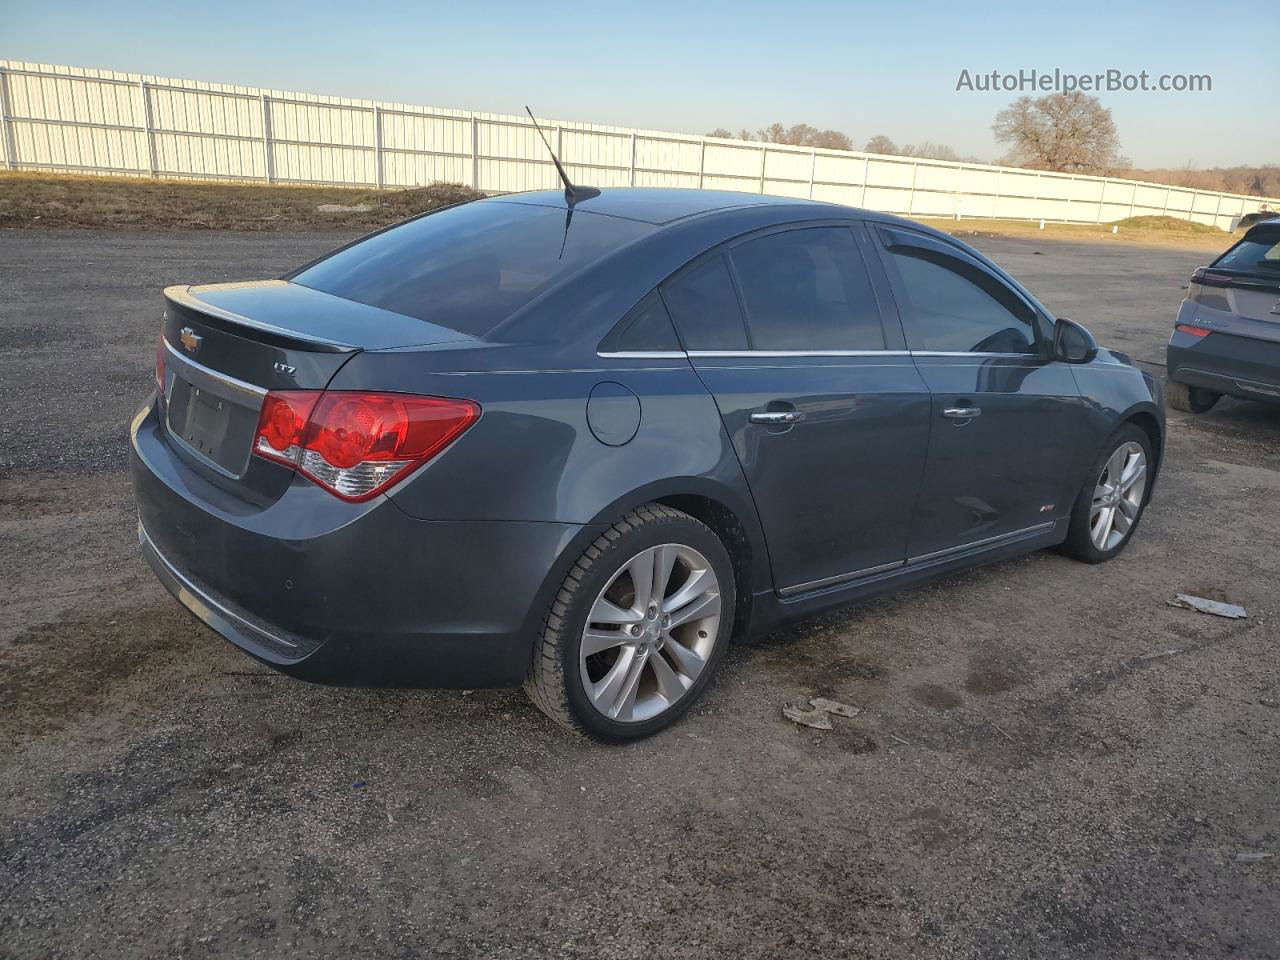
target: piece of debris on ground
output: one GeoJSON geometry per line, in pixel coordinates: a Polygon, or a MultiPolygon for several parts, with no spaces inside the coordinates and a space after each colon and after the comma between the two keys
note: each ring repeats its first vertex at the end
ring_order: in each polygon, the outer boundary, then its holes
{"type": "Polygon", "coordinates": [[[807,701],[812,709],[805,709],[803,704],[787,703],[782,706],[783,716],[801,725],[821,730],[833,730],[830,719],[832,715],[850,718],[857,716],[861,711],[857,708],[830,699],[815,697],[807,701]]]}
{"type": "Polygon", "coordinates": [[[1193,610],[1200,612],[1227,618],[1247,618],[1247,613],[1244,607],[1239,605],[1212,600],[1201,597],[1179,593],[1174,600],[1168,602],[1171,606],[1193,610]]]}

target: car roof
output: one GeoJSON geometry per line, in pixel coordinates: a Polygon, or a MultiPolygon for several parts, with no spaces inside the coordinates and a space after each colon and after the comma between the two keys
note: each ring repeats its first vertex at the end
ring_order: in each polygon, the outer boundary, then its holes
{"type": "MultiPolygon", "coordinates": [[[[620,188],[603,190],[597,195],[576,203],[574,209],[661,225],[692,217],[722,210],[754,206],[811,205],[816,208],[823,208],[831,205],[812,200],[730,191],[668,188],[620,188]]],[[[496,196],[481,202],[518,203],[566,209],[564,191],[540,191],[496,196]]]]}

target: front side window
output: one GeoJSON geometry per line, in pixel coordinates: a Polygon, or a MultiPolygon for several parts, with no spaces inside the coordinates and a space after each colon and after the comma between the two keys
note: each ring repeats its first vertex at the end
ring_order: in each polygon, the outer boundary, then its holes
{"type": "Polygon", "coordinates": [[[913,349],[926,351],[992,353],[1035,353],[1034,313],[1010,288],[985,271],[956,257],[920,247],[898,245],[890,248],[890,261],[897,271],[910,308],[913,349]]]}
{"type": "Polygon", "coordinates": [[[715,256],[684,272],[662,286],[662,293],[687,350],[746,350],[748,345],[737,295],[724,256],[715,256]]]}
{"type": "Polygon", "coordinates": [[[754,349],[768,351],[883,350],[885,343],[877,305],[866,269],[849,230],[839,226],[782,231],[734,246],[731,255],[741,290],[754,349]]]}

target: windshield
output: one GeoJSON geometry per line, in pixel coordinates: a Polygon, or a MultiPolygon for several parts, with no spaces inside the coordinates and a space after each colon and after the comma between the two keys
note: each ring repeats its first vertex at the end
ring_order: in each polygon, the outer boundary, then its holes
{"type": "Polygon", "coordinates": [[[576,210],[566,229],[565,209],[501,201],[480,201],[449,208],[404,223],[338,251],[290,278],[292,282],[332,295],[424,320],[480,338],[567,275],[655,229],[653,225],[576,210]]]}

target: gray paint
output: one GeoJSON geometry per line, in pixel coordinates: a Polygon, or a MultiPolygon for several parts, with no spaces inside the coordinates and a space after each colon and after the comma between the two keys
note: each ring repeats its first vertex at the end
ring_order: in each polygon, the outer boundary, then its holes
{"type": "MultiPolygon", "coordinates": [[[[387,493],[361,505],[342,502],[282,466],[254,457],[241,480],[222,477],[182,451],[162,427],[162,405],[152,400],[132,425],[132,466],[140,516],[155,553],[255,622],[314,639],[317,651],[299,660],[279,657],[171,582],[165,583],[198,616],[253,655],[299,676],[337,683],[480,686],[518,683],[551,598],[586,545],[630,508],[661,498],[700,498],[736,520],[745,630],[760,634],[781,621],[1062,541],[1071,499],[1106,438],[1124,420],[1137,417],[1162,447],[1163,413],[1158,388],[1122,356],[1103,351],[1088,365],[1052,361],[1042,341],[1035,356],[911,355],[884,273],[871,268],[889,350],[867,354],[599,355],[597,347],[624,313],[673,272],[714,246],[750,232],[797,222],[852,225],[865,257],[877,241],[859,223],[908,225],[894,218],[827,205],[777,201],[716,209],[716,197],[692,205],[683,193],[653,215],[678,218],[546,291],[482,340],[442,334],[414,347],[388,342],[402,327],[357,350],[365,323],[377,319],[371,309],[345,304],[306,329],[286,283],[235,293],[237,310],[256,313],[253,329],[176,304],[165,335],[174,343],[178,322],[196,324],[205,335],[210,366],[263,388],[396,391],[468,398],[482,405],[481,419],[444,453],[387,493]],[[961,399],[982,405],[982,418],[959,428],[938,414],[961,399]],[[791,427],[752,423],[751,412],[781,408],[805,414],[791,427]],[[319,329],[329,342],[307,346],[306,337],[319,329]]],[[[1045,331],[1052,318],[1028,293],[971,248],[917,225],[909,226],[968,255],[1032,304],[1045,331]]],[[[216,288],[201,288],[200,297],[231,304],[216,288]]],[[[638,217],[641,197],[617,200],[638,217]]],[[[532,195],[527,202],[556,203],[553,195],[532,195]]]]}

